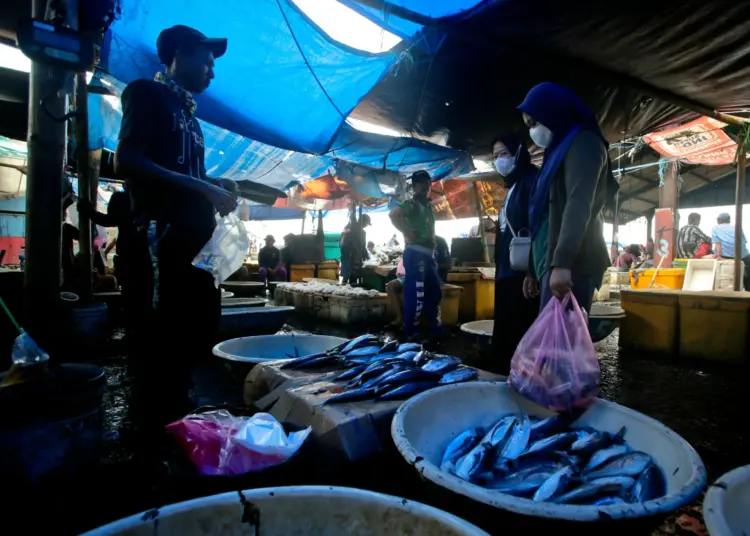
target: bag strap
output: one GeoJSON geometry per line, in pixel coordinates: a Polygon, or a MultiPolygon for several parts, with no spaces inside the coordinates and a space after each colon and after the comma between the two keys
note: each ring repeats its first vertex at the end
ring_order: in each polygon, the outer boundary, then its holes
{"type": "Polygon", "coordinates": [[[512,226],[507,215],[507,206],[510,199],[515,189],[516,185],[515,183],[509,190],[507,195],[504,201],[502,209],[503,211],[503,217],[505,224],[510,230],[515,239],[517,235],[512,226]]]}

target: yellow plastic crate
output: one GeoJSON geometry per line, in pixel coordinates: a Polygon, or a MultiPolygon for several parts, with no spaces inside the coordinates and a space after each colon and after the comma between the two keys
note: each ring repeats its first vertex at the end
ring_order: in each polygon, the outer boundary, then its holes
{"type": "MultiPolygon", "coordinates": [[[[664,268],[659,270],[652,288],[659,290],[681,290],[685,279],[686,270],[681,268],[664,268]]],[[[630,270],[630,284],[632,289],[648,289],[650,283],[656,269],[647,269],[643,271],[639,270],[630,270]]]]}
{"type": "Polygon", "coordinates": [[[620,347],[638,349],[673,354],[677,352],[679,340],[678,336],[679,320],[679,301],[680,291],[660,290],[622,290],[621,291],[621,307],[626,311],[626,316],[621,322],[619,338],[620,347]]]}
{"type": "Polygon", "coordinates": [[[306,278],[315,278],[315,264],[290,264],[289,282],[302,282],[306,278]]]}
{"type": "Polygon", "coordinates": [[[473,273],[449,272],[447,278],[447,282],[451,284],[459,286],[463,288],[460,299],[459,308],[459,317],[462,321],[494,319],[494,306],[495,280],[482,279],[482,274],[478,273],[473,273]]]}
{"type": "Polygon", "coordinates": [[[731,361],[744,361],[750,349],[748,342],[748,330],[750,326],[750,292],[716,291],[682,292],[679,298],[679,317],[680,321],[679,352],[681,356],[731,361]]]}

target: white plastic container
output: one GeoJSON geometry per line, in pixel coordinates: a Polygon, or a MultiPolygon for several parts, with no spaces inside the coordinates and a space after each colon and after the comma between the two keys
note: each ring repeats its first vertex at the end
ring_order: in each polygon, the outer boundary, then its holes
{"type": "Polygon", "coordinates": [[[703,514],[706,526],[711,536],[733,536],[750,534],[750,464],[735,469],[719,478],[714,484],[710,486],[703,503],[703,514]]]}
{"type": "Polygon", "coordinates": [[[709,291],[714,289],[714,283],[716,275],[717,263],[716,259],[689,259],[688,263],[685,278],[683,285],[682,290],[695,291],[709,291]]]}
{"type": "Polygon", "coordinates": [[[444,449],[456,435],[471,427],[492,425],[503,415],[522,411],[534,416],[545,417],[554,414],[513,393],[506,383],[479,381],[434,388],[407,400],[396,413],[392,422],[391,433],[396,446],[406,461],[418,471],[422,477],[448,490],[489,506],[525,515],[552,519],[589,522],[610,519],[646,517],[672,511],[695,500],[706,484],[706,471],[701,459],[692,447],[676,433],[650,417],[617,404],[599,399],[576,421],[575,425],[587,425],[599,430],[615,433],[623,426],[627,427],[626,441],[634,448],[650,454],[664,471],[667,482],[667,494],[663,497],[638,504],[595,506],[547,503],[513,496],[478,486],[440,470],[439,465],[444,449]]]}
{"type": "Polygon", "coordinates": [[[267,488],[221,494],[176,504],[128,517],[92,531],[83,536],[151,536],[155,534],[187,536],[258,534],[265,536],[392,536],[407,534],[414,536],[487,536],[486,532],[459,518],[438,509],[397,497],[351,488],[315,486],[295,486],[291,487],[267,488]],[[243,514],[259,519],[259,524],[243,520],[243,514]]]}
{"type": "MultiPolygon", "coordinates": [[[[734,290],[734,279],[735,259],[730,260],[722,260],[718,261],[713,290],[717,290],[730,291],[734,290]]],[[[745,266],[744,262],[740,262],[740,267],[741,271],[740,278],[741,283],[744,279],[745,271],[745,266]]]]}
{"type": "Polygon", "coordinates": [[[332,336],[299,334],[297,335],[267,335],[236,338],[216,344],[213,349],[213,354],[218,357],[232,361],[251,363],[258,363],[270,361],[287,359],[320,353],[330,349],[346,341],[346,339],[332,336]]]}

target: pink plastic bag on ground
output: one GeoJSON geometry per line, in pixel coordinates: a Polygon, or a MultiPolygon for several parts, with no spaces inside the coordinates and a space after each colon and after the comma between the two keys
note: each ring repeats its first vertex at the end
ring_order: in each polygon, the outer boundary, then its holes
{"type": "Polygon", "coordinates": [[[561,300],[552,298],[520,342],[512,359],[509,383],[518,393],[544,407],[557,412],[570,412],[588,407],[597,397],[600,381],[600,369],[595,349],[588,330],[587,322],[573,295],[570,293],[561,300]]]}

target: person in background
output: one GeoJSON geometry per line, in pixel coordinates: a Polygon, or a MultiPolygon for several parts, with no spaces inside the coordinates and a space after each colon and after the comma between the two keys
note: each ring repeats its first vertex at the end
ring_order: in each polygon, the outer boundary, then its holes
{"type": "Polygon", "coordinates": [[[652,237],[648,237],[646,247],[646,252],[645,250],[647,260],[652,261],[653,263],[655,245],[654,241],[652,237]]]}
{"type": "Polygon", "coordinates": [[[78,241],[80,236],[79,229],[66,221],[67,213],[70,206],[74,204],[75,200],[71,187],[71,191],[65,193],[62,202],[62,240],[61,257],[62,279],[62,288],[66,291],[77,291],[74,249],[74,241],[78,241]]]}
{"type": "Polygon", "coordinates": [[[625,248],[625,250],[616,258],[613,266],[620,271],[627,272],[638,263],[638,259],[641,253],[640,246],[636,244],[631,244],[625,248]]]}
{"type": "Polygon", "coordinates": [[[435,227],[435,219],[429,197],[431,190],[431,177],[426,171],[417,171],[411,177],[414,197],[391,210],[390,215],[391,222],[404,236],[406,247],[403,258],[405,270],[404,285],[404,330],[407,337],[413,340],[418,334],[419,323],[422,312],[426,316],[431,332],[436,335],[441,332],[438,314],[439,305],[442,299],[441,283],[434,255],[436,246],[435,227]]]}
{"type": "Polygon", "coordinates": [[[608,151],[609,145],[603,136],[593,113],[574,92],[557,84],[546,82],[533,87],[519,107],[534,143],[545,150],[544,159],[530,203],[530,227],[532,234],[532,271],[524,281],[525,295],[532,297],[541,291],[541,308],[554,296],[560,300],[571,291],[582,310],[590,311],[594,290],[601,285],[603,273],[611,264],[604,238],[601,212],[606,204],[612,204],[617,191],[618,185],[612,174],[608,151]]]}
{"type": "Polygon", "coordinates": [[[702,258],[711,254],[711,239],[700,229],[701,217],[699,213],[691,213],[688,217],[688,224],[682,227],[678,233],[676,250],[677,258],[688,259],[702,258]]]}
{"type": "Polygon", "coordinates": [[[388,242],[387,245],[388,248],[392,249],[400,246],[400,244],[397,238],[397,234],[394,234],[388,242]]]}
{"type": "Polygon", "coordinates": [[[450,249],[446,240],[442,237],[436,235],[435,239],[436,245],[435,254],[435,258],[438,268],[438,274],[443,284],[447,281],[447,275],[451,268],[451,262],[450,249]]]}
{"type": "MultiPolygon", "coordinates": [[[[712,228],[712,239],[714,251],[717,259],[722,260],[722,259],[733,260],[735,257],[735,246],[737,238],[735,234],[735,226],[731,224],[731,216],[727,213],[721,213],[717,219],[717,225],[712,228]]],[[[743,231],[740,238],[741,242],[741,260],[745,266],[745,272],[743,284],[745,289],[750,289],[750,254],[747,248],[747,242],[743,231]]]]}
{"type": "MultiPolygon", "coordinates": [[[[483,227],[486,234],[491,234],[495,232],[496,223],[489,216],[485,216],[487,217],[482,218],[481,223],[483,227]]],[[[480,236],[479,228],[479,224],[476,224],[471,227],[469,234],[469,237],[475,238],[480,236]]]]}
{"type": "Polygon", "coordinates": [[[271,235],[265,236],[265,246],[261,248],[258,254],[259,272],[258,274],[261,281],[286,281],[287,273],[281,261],[281,253],[279,249],[275,247],[275,238],[271,235]]]}
{"type": "Polygon", "coordinates": [[[514,235],[529,230],[529,205],[536,178],[537,169],[531,162],[531,157],[521,137],[515,134],[499,135],[493,142],[492,147],[495,169],[503,176],[504,184],[508,188],[497,224],[494,262],[496,267],[494,323],[492,343],[494,352],[493,362],[484,367],[502,374],[509,373],[510,362],[518,344],[537,316],[539,305],[539,299],[536,295],[528,299],[524,298],[523,287],[526,272],[512,269],[510,261],[510,246],[514,235]]]}
{"type": "Polygon", "coordinates": [[[164,431],[165,425],[183,416],[194,406],[189,399],[192,370],[197,358],[208,354],[217,337],[221,310],[221,298],[212,275],[191,263],[212,235],[216,224],[216,212],[223,216],[235,211],[237,186],[232,180],[208,178],[205,167],[205,145],[201,126],[195,115],[198,106],[192,95],[206,91],[214,77],[214,61],[226,52],[227,39],[210,39],[197,30],[184,26],[174,26],[161,32],[156,43],[157,56],[166,68],[151,80],[142,79],[131,82],[122,93],[122,121],[114,163],[117,176],[124,179],[132,198],[133,213],[139,232],[146,232],[153,269],[155,318],[148,330],[152,348],[137,360],[133,378],[133,416],[142,422],[139,428],[149,439],[142,439],[144,461],[158,461],[168,446],[164,431]]]}
{"type": "Polygon", "coordinates": [[[386,284],[386,291],[390,305],[395,314],[395,320],[388,325],[394,327],[402,327],[404,321],[403,312],[404,308],[403,293],[405,272],[403,259],[400,259],[395,272],[395,278],[386,284]]]}
{"type": "Polygon", "coordinates": [[[371,225],[371,217],[366,214],[361,216],[358,224],[353,214],[350,223],[346,225],[342,234],[340,242],[341,254],[341,274],[344,284],[348,283],[355,284],[359,278],[361,269],[362,261],[367,259],[368,253],[364,245],[367,243],[365,228],[371,225]],[[359,227],[360,233],[355,232],[356,227],[359,227]]]}
{"type": "Polygon", "coordinates": [[[367,242],[366,253],[366,260],[372,259],[371,258],[375,251],[375,244],[372,240],[367,242]]]}

